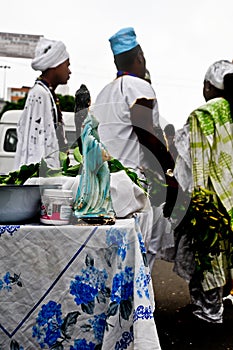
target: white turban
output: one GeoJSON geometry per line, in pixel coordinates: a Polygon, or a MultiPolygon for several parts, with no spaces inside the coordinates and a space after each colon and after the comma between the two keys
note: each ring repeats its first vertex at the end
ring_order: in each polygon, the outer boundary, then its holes
{"type": "Polygon", "coordinates": [[[225,60],[221,60],[212,64],[208,69],[205,75],[205,80],[209,81],[212,85],[221,90],[224,90],[224,77],[226,74],[233,73],[233,64],[229,61],[225,60]]]}
{"type": "Polygon", "coordinates": [[[69,57],[69,55],[66,50],[66,48],[63,42],[60,41],[50,40],[43,37],[41,38],[40,38],[37,44],[35,51],[35,56],[31,63],[32,68],[35,70],[39,70],[43,72],[49,68],[54,68],[66,61],[69,57]]]}

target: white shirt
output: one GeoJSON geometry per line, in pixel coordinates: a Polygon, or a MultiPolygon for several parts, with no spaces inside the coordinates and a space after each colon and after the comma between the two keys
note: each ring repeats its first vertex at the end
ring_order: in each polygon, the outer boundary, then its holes
{"type": "Polygon", "coordinates": [[[175,144],[178,154],[176,161],[174,170],[173,172],[176,179],[181,187],[182,187],[183,191],[187,191],[191,193],[193,188],[193,187],[192,164],[190,146],[190,135],[189,137],[190,131],[189,125],[187,122],[182,128],[176,131],[175,136],[175,144]]]}
{"type": "Polygon", "coordinates": [[[56,107],[50,91],[42,82],[36,82],[35,84],[29,92],[26,103],[18,124],[17,131],[18,140],[15,161],[15,169],[19,169],[21,165],[40,162],[42,157],[46,160],[47,164],[50,168],[55,168],[60,167],[59,154],[59,148],[54,123],[54,111],[56,114],[56,107]]]}
{"type": "Polygon", "coordinates": [[[98,130],[101,142],[105,145],[109,153],[115,158],[122,162],[123,165],[135,169],[139,169],[144,165],[143,160],[143,153],[136,134],[133,129],[130,116],[130,110],[134,105],[138,99],[144,98],[150,100],[154,100],[153,117],[153,124],[157,126],[159,125],[159,119],[158,106],[155,93],[151,85],[144,80],[130,75],[126,75],[116,79],[106,86],[99,94],[96,99],[95,103],[92,107],[94,115],[99,123],[98,130]]]}

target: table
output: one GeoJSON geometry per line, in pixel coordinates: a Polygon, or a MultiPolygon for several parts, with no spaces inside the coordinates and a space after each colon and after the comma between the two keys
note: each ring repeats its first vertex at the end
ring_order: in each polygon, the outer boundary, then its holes
{"type": "Polygon", "coordinates": [[[117,220],[115,225],[109,226],[76,226],[70,225],[62,226],[28,225],[0,226],[0,350],[17,349],[22,350],[47,349],[60,350],[64,349],[75,350],[112,350],[130,349],[145,350],[159,350],[160,346],[156,327],[153,316],[154,308],[154,298],[150,272],[146,262],[145,248],[137,217],[129,219],[117,220]]]}

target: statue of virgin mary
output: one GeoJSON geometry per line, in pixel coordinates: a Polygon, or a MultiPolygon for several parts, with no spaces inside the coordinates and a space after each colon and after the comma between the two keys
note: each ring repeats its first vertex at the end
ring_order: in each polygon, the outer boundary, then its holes
{"type": "Polygon", "coordinates": [[[115,221],[115,214],[113,209],[110,191],[110,173],[107,161],[112,158],[109,154],[104,145],[100,141],[98,131],[98,122],[92,114],[89,111],[83,123],[81,135],[83,159],[83,166],[79,184],[74,205],[74,215],[77,220],[77,222],[82,221],[89,224],[113,224],[115,221]]]}

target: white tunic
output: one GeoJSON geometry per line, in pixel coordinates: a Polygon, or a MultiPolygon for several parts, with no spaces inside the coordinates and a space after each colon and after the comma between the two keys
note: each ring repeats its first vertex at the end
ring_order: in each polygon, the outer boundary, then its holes
{"type": "Polygon", "coordinates": [[[94,105],[92,106],[94,115],[99,122],[99,126],[98,128],[100,139],[112,156],[122,162],[124,166],[139,169],[144,165],[143,154],[136,134],[133,129],[130,116],[130,110],[134,105],[138,99],[144,98],[150,100],[154,100],[153,119],[153,124],[158,127],[159,123],[159,119],[158,106],[155,93],[151,85],[143,79],[128,75],[125,75],[116,79],[109,84],[101,91],[97,97],[94,105]]]}
{"type": "Polygon", "coordinates": [[[42,82],[36,82],[35,84],[29,92],[26,103],[18,124],[17,131],[18,140],[15,161],[15,169],[19,169],[21,165],[40,162],[42,157],[46,160],[47,164],[50,168],[56,168],[60,166],[59,157],[59,148],[54,123],[54,114],[56,117],[56,107],[50,91],[42,82]]]}

